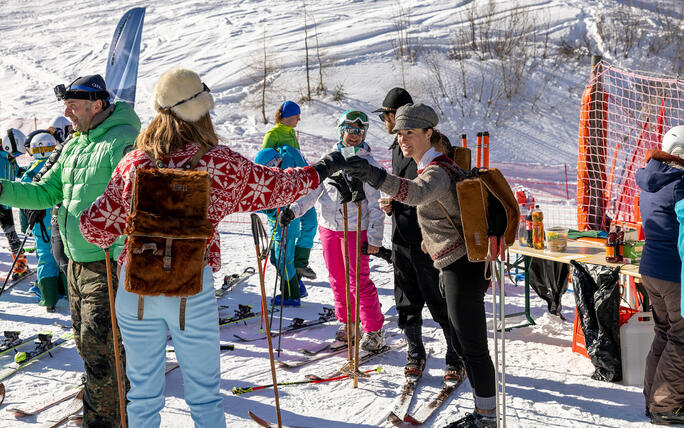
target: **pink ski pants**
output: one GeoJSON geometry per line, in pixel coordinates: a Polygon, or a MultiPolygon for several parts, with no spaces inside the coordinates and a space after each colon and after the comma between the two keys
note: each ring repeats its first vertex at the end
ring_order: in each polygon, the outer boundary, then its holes
{"type": "MultiPolygon", "coordinates": [[[[347,323],[347,314],[345,280],[344,245],[344,232],[331,230],[318,226],[319,234],[326,266],[329,273],[329,281],[334,295],[335,313],[337,320],[343,323],[347,323]]],[[[369,278],[369,256],[362,254],[360,260],[361,268],[359,293],[360,299],[360,322],[365,332],[371,332],[379,330],[385,322],[375,285],[369,278]]],[[[351,295],[352,321],[355,321],[356,260],[356,231],[348,231],[348,243],[350,263],[349,267],[351,295]]],[[[368,241],[365,229],[361,234],[361,245],[368,241]]]]}

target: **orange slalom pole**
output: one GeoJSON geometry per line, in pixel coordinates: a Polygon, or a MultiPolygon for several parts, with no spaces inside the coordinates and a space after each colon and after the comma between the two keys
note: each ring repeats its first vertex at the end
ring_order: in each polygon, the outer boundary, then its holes
{"type": "Polygon", "coordinates": [[[463,148],[467,148],[467,135],[465,134],[461,134],[461,140],[462,146],[463,148]]]}
{"type": "Polygon", "coordinates": [[[482,166],[481,159],[482,161],[482,132],[478,132],[477,134],[476,143],[476,167],[479,168],[482,166]]]}
{"type": "Polygon", "coordinates": [[[489,168],[489,134],[486,130],[483,134],[483,165],[485,168],[489,168]]]}

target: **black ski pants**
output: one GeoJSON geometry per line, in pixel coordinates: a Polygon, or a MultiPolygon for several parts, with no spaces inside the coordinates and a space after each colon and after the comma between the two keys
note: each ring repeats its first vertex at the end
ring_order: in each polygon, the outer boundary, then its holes
{"type": "Polygon", "coordinates": [[[439,272],[434,266],[430,256],[422,252],[419,245],[401,245],[394,243],[393,248],[394,288],[395,303],[398,314],[398,326],[404,330],[409,346],[409,356],[416,358],[424,358],[426,353],[423,345],[421,328],[422,324],[422,310],[426,303],[434,321],[441,325],[447,343],[446,364],[451,365],[461,365],[460,356],[453,344],[453,333],[450,325],[447,311],[446,302],[439,289],[439,272]]]}
{"type": "Polygon", "coordinates": [[[1,226],[10,246],[13,255],[17,256],[21,248],[21,241],[18,237],[15,227],[14,219],[12,209],[0,206],[0,222],[1,226]]]}
{"type": "Polygon", "coordinates": [[[486,317],[484,305],[484,297],[490,282],[484,278],[484,270],[485,262],[469,262],[465,255],[455,262],[442,269],[441,278],[445,293],[449,320],[455,333],[455,347],[465,361],[466,371],[475,395],[477,406],[478,398],[487,398],[495,396],[495,378],[494,367],[488,350],[486,317]]]}

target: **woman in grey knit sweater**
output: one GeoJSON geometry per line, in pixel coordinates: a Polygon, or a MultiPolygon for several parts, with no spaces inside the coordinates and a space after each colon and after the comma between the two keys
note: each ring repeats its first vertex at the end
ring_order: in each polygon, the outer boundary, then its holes
{"type": "Polygon", "coordinates": [[[394,130],[398,135],[398,142],[404,156],[413,158],[418,166],[418,176],[412,180],[390,175],[383,169],[371,165],[364,159],[355,156],[347,160],[347,172],[386,193],[399,202],[417,207],[418,220],[423,236],[422,249],[430,255],[436,268],[440,270],[440,284],[446,299],[449,318],[455,337],[454,344],[465,361],[466,371],[473,390],[476,411],[453,423],[448,427],[495,427],[495,392],[496,384],[493,364],[488,349],[484,297],[490,282],[483,277],[484,262],[469,262],[462,236],[459,205],[454,191],[453,182],[463,177],[463,172],[450,158],[436,150],[441,148],[439,133],[434,130],[438,122],[438,116],[431,107],[423,104],[407,104],[397,110],[394,130]],[[443,207],[456,225],[456,231],[442,209],[443,207]]]}

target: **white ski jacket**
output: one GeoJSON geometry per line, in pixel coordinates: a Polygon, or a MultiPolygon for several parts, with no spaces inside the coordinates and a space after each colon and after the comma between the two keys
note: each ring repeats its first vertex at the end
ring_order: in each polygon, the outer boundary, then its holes
{"type": "MultiPolygon", "coordinates": [[[[344,231],[343,211],[339,193],[336,188],[331,185],[331,179],[326,179],[318,188],[289,206],[297,219],[305,213],[315,204],[319,226],[335,231],[344,231]]],[[[386,216],[379,206],[380,191],[365,183],[363,188],[366,198],[361,205],[362,211],[361,226],[362,230],[366,230],[369,244],[378,247],[382,246],[384,223],[386,216]]],[[[348,203],[348,231],[356,231],[357,208],[355,203],[348,203]]],[[[366,143],[355,153],[375,166],[379,166],[370,153],[370,148],[366,143]]],[[[332,150],[337,150],[336,144],[332,150]]]]}

